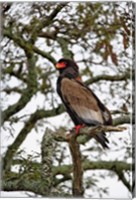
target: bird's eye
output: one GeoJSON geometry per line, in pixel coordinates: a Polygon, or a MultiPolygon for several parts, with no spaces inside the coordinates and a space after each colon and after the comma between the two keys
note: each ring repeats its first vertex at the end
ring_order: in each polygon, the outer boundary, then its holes
{"type": "Polygon", "coordinates": [[[58,62],[56,65],[57,70],[58,69],[61,69],[66,67],[66,63],[64,62],[58,62]]]}

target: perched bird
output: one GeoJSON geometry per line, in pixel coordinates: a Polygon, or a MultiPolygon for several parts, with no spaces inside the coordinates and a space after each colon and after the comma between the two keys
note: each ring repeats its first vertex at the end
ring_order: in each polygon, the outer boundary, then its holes
{"type": "MultiPolygon", "coordinates": [[[[75,125],[76,131],[77,134],[82,126],[94,126],[102,124],[105,125],[110,125],[112,124],[112,120],[111,115],[109,111],[93,92],[82,82],[79,74],[79,70],[77,64],[73,61],[69,59],[62,58],[56,63],[56,67],[59,71],[60,74],[57,81],[57,91],[62,101],[66,108],[66,109],[72,120],[75,125]]],[[[104,132],[102,132],[98,134],[94,134],[94,138],[101,144],[103,148],[108,148],[108,144],[109,142],[104,132]]]]}

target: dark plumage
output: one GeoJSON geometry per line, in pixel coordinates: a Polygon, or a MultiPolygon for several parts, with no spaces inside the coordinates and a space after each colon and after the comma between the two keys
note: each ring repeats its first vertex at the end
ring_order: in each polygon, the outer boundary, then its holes
{"type": "MultiPolygon", "coordinates": [[[[101,102],[95,94],[86,86],[82,83],[79,75],[78,68],[77,64],[73,61],[68,59],[61,59],[57,62],[56,67],[60,73],[57,83],[57,91],[61,99],[65,106],[67,111],[75,125],[79,127],[78,125],[82,125],[93,126],[101,124],[110,125],[112,124],[112,120],[111,115],[108,109],[101,102]]],[[[108,148],[107,142],[108,143],[109,142],[107,138],[106,137],[105,133],[98,133],[100,134],[95,134],[94,137],[104,148],[108,148]]]]}

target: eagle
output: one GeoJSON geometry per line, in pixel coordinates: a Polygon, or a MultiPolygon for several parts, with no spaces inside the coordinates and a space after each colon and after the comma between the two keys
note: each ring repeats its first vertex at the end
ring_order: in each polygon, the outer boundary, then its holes
{"type": "MultiPolygon", "coordinates": [[[[55,64],[56,68],[59,72],[59,76],[57,82],[57,92],[61,99],[65,107],[67,112],[72,120],[75,126],[76,132],[78,134],[80,128],[84,126],[88,126],[107,125],[112,125],[112,118],[110,112],[100,100],[89,87],[86,86],[81,80],[81,78],[79,74],[79,69],[77,64],[72,60],[64,58],[62,58],[55,64]]],[[[99,133],[94,135],[93,137],[100,143],[103,148],[109,148],[108,145],[109,141],[106,136],[105,132],[101,132],[99,133]]]]}

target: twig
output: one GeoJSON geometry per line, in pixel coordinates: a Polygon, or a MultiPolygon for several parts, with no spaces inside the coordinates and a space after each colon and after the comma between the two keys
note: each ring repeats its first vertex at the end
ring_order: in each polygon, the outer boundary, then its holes
{"type": "Polygon", "coordinates": [[[132,192],[132,187],[129,182],[130,181],[126,181],[128,180],[126,179],[124,174],[123,171],[117,170],[115,170],[116,174],[117,174],[119,179],[120,179],[130,192],[132,192]]]}

